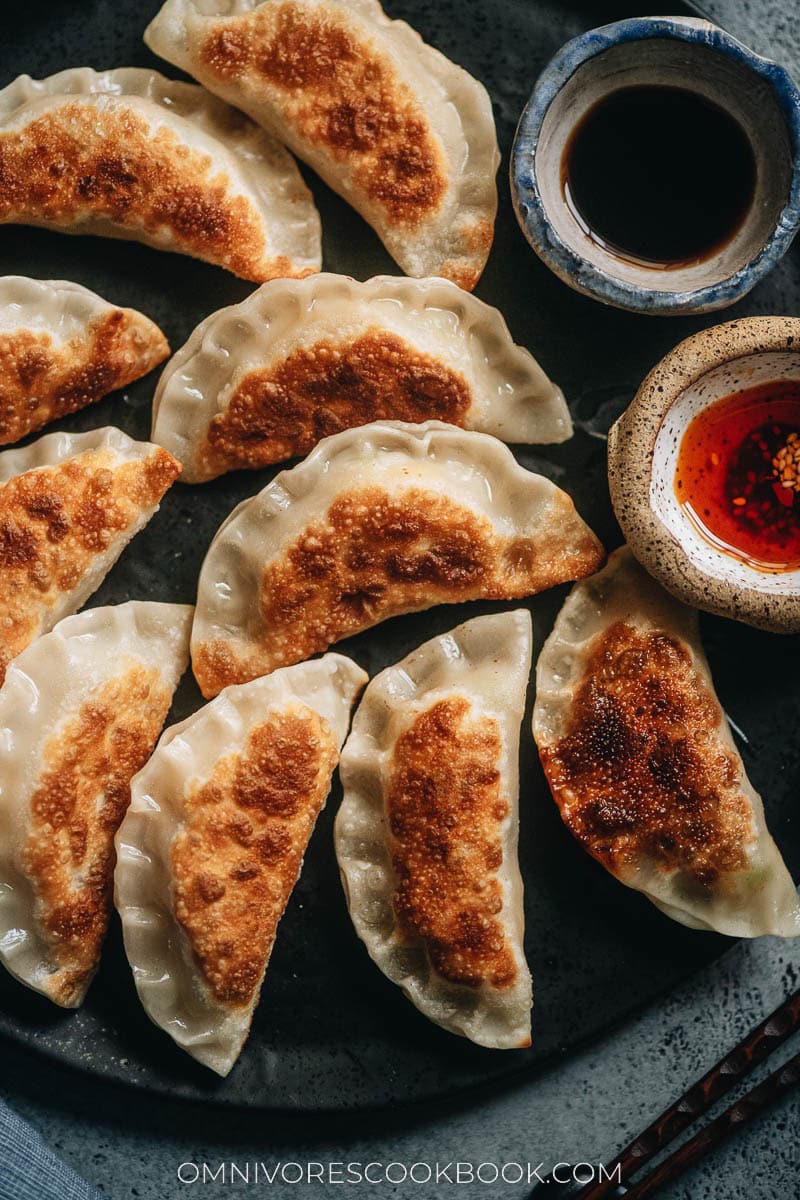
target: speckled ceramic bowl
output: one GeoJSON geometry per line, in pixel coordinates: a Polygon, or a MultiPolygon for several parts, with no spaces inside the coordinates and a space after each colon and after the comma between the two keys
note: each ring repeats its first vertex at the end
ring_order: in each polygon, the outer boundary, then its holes
{"type": "Polygon", "coordinates": [[[761,57],[711,23],[700,19],[651,17],[623,20],[588,32],[567,43],[542,73],[520,120],[511,157],[511,188],[518,220],[527,239],[544,262],[568,285],[605,303],[638,312],[668,314],[711,311],[732,304],[751,289],[787,250],[800,224],[800,93],[783,67],[761,57]],[[645,84],[665,84],[690,89],[725,108],[747,132],[757,165],[754,201],[738,230],[721,249],[700,263],[655,269],[619,258],[590,237],[564,201],[561,164],[565,147],[576,125],[599,99],[620,88],[645,84]]]}
{"type": "Polygon", "coordinates": [[[673,487],[678,450],[685,429],[698,412],[722,397],[774,379],[800,380],[800,318],[762,317],[744,319],[709,328],[681,342],[648,374],[631,404],[610,431],[608,457],[610,490],[615,512],[631,548],[647,570],[677,597],[697,607],[775,632],[800,633],[800,570],[777,574],[767,574],[710,545],[700,534],[676,499],[673,487]]]}

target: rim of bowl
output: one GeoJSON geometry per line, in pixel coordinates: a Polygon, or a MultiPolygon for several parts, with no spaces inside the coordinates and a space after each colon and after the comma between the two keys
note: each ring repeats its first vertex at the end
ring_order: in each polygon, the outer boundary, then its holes
{"type": "Polygon", "coordinates": [[[775,632],[800,632],[800,591],[779,596],[752,586],[733,588],[692,562],[681,544],[662,522],[650,505],[650,488],[656,439],[666,414],[682,393],[711,370],[749,355],[790,350],[800,355],[800,317],[767,316],[738,319],[705,329],[678,343],[646,376],[630,405],[609,431],[608,450],[609,484],[615,515],[638,560],[669,592],[690,605],[775,632]],[[632,470],[628,458],[633,443],[638,467],[632,470]],[[716,594],[721,586],[726,590],[717,598],[716,594]]]}
{"type": "Polygon", "coordinates": [[[753,287],[785,254],[800,227],[800,92],[785,67],[759,55],[731,35],[702,18],[645,17],[624,19],[588,31],[567,42],[543,70],[520,117],[510,157],[511,190],[515,210],[524,234],[540,258],[564,281],[608,304],[632,311],[667,315],[711,310],[733,304],[753,287]],[[786,125],[793,159],[789,195],[774,228],[758,253],[726,279],[682,292],[659,291],[621,280],[586,260],[559,237],[545,212],[535,175],[535,153],[544,119],[553,100],[576,70],[591,59],[617,45],[654,38],[670,39],[699,44],[731,57],[769,83],[786,125]]]}

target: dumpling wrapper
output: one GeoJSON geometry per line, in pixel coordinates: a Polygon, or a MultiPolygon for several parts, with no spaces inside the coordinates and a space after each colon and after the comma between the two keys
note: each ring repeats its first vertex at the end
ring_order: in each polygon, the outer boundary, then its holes
{"type": "Polygon", "coordinates": [[[10,444],[54,420],[83,408],[148,373],[169,355],[168,341],[155,323],[136,310],[115,306],[88,289],[74,282],[41,280],[18,276],[0,277],[0,445],[10,444]]]}
{"type": "Polygon", "coordinates": [[[201,323],[163,371],[154,399],[152,437],[184,464],[183,482],[198,483],[238,468],[257,468],[308,453],[322,437],[377,420],[423,421],[434,418],[520,444],[563,442],[573,431],[563,392],[551,382],[528,351],[514,344],[500,312],[444,280],[380,276],[363,283],[342,275],[322,274],[301,281],[277,280],[263,285],[242,302],[213,314],[201,323]]]}
{"type": "Polygon", "coordinates": [[[323,440],[300,465],[278,475],[262,492],[236,507],[212,540],[200,573],[192,645],[193,671],[204,695],[308,657],[335,642],[390,617],[450,602],[519,598],[594,571],[605,559],[601,544],[577,513],[570,497],[549,480],[520,468],[510,451],[496,439],[437,422],[416,425],[378,421],[323,440]]]}
{"type": "Polygon", "coordinates": [[[491,248],[497,203],[496,173],[500,159],[490,98],[483,85],[424,42],[405,22],[388,20],[377,0],[238,0],[233,12],[229,0],[168,0],[145,31],[145,42],[154,52],[194,76],[210,90],[246,112],[306,162],[371,224],[403,272],[415,277],[442,276],[469,290],[477,284],[491,248]]]}
{"type": "Polygon", "coordinates": [[[0,92],[0,223],[39,225],[66,233],[98,235],[136,240],[156,248],[186,254],[220,266],[245,279],[261,282],[279,275],[302,276],[319,270],[321,259],[319,216],[293,159],[282,146],[242,115],[195,85],[170,80],[153,70],[129,67],[100,72],[84,67],[66,70],[38,82],[23,74],[0,92]]]}
{"type": "Polygon", "coordinates": [[[187,665],[191,606],[136,601],[94,609],[67,618],[25,651],[9,667],[0,698],[0,961],[20,982],[67,1008],[81,1004],[97,967],[112,908],[115,834],[130,797],[130,780],[148,758],[168,712],[175,688],[187,665]]]}
{"type": "Polygon", "coordinates": [[[519,730],[524,711],[532,651],[531,617],[526,610],[477,617],[430,641],[372,679],[356,712],[340,763],[344,798],[335,822],[335,846],[349,909],[356,930],[376,964],[430,1020],[487,1048],[508,1049],[529,1046],[531,1035],[532,980],[524,956],[523,886],[517,860],[519,730]]]}
{"type": "Polygon", "coordinates": [[[223,1076],[230,1071],[246,1040],[281,918],[298,877],[307,844],[324,803],[349,723],[350,707],[368,677],[354,662],[340,655],[330,654],[226,691],[187,720],[165,731],[151,760],[133,782],[131,805],[117,837],[116,904],[121,916],[126,951],[140,998],[148,1016],[194,1058],[223,1076]]]}
{"type": "Polygon", "coordinates": [[[766,826],[762,800],[749,782],[716,694],[699,635],[697,613],[671,597],[640,567],[626,546],[612,555],[604,571],[573,588],[538,659],[533,731],[547,777],[565,823],[587,851],[624,884],[644,893],[660,910],[684,925],[738,937],[772,934],[789,937],[800,935],[800,903],[784,862],[766,826]]]}
{"type": "Polygon", "coordinates": [[[79,609],[100,584],[128,543],[147,523],[159,508],[159,501],[181,471],[180,464],[160,446],[133,440],[113,426],[78,434],[51,433],[26,446],[0,453],[0,684],[9,661],[37,637],[53,628],[56,622],[79,609]]]}

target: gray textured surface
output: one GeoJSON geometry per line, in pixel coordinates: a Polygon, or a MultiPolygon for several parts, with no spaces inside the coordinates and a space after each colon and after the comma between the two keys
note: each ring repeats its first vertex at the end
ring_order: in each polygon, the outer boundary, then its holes
{"type": "Polygon", "coordinates": [[[781,62],[792,72],[796,80],[800,80],[800,32],[798,28],[798,8],[796,0],[697,0],[696,6],[709,18],[716,21],[758,53],[781,62]]]}
{"type": "MultiPolygon", "coordinates": [[[[571,1060],[514,1089],[460,1109],[434,1113],[421,1109],[370,1120],[360,1116],[339,1121],[279,1120],[156,1101],[89,1082],[78,1075],[46,1066],[15,1050],[4,1051],[1,1088],[14,1105],[36,1125],[54,1148],[110,1196],[169,1199],[187,1192],[176,1180],[176,1165],[187,1160],[221,1161],[338,1160],[517,1160],[546,1161],[606,1158],[654,1115],[799,982],[800,948],[769,941],[739,946],[651,1011],[571,1060]]],[[[666,1200],[791,1200],[800,1195],[800,1097],[795,1095],[750,1127],[674,1187],[662,1193],[666,1200]]],[[[796,4],[711,0],[702,7],[756,49],[782,59],[797,72],[796,4]]],[[[438,1194],[523,1197],[525,1187],[347,1187],[347,1195],[390,1194],[401,1199],[438,1194]]],[[[247,1189],[209,1185],[194,1190],[211,1200],[247,1189]]],[[[329,1195],[332,1189],[313,1186],[298,1189],[309,1197],[329,1195]]],[[[275,1194],[290,1194],[298,1188],[263,1188],[275,1194]]],[[[793,1042],[770,1066],[798,1048],[793,1042]]]]}
{"type": "MultiPolygon", "coordinates": [[[[647,1122],[800,981],[800,949],[767,939],[757,944],[738,945],[714,968],[702,973],[657,1008],[569,1062],[514,1090],[459,1111],[436,1115],[424,1111],[375,1119],[358,1117],[321,1124],[308,1120],[283,1121],[251,1114],[218,1113],[114,1091],[49,1068],[29,1070],[29,1061],[11,1056],[13,1102],[71,1164],[115,1199],[162,1200],[195,1192],[210,1200],[248,1189],[210,1185],[194,1188],[179,1185],[175,1171],[181,1162],[259,1161],[423,1160],[568,1161],[605,1159],[647,1122]]],[[[665,1200],[792,1200],[800,1194],[800,1095],[795,1094],[663,1194],[665,1200]]],[[[339,1189],[347,1196],[391,1195],[401,1200],[433,1195],[524,1197],[525,1187],[496,1189],[469,1185],[433,1188],[361,1186],[339,1189]]],[[[264,1189],[274,1195],[300,1194],[317,1200],[333,1190],[315,1185],[264,1189]]],[[[790,1054],[791,1045],[771,1066],[790,1054]]]]}

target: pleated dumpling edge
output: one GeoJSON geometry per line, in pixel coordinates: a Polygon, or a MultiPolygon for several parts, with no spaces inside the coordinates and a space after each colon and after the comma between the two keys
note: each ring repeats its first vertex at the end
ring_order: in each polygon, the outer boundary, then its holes
{"type": "Polygon", "coordinates": [[[468,600],[521,598],[594,571],[605,560],[602,545],[577,512],[570,496],[547,478],[520,467],[510,450],[495,438],[434,421],[417,424],[384,421],[354,428],[324,439],[299,465],[278,475],[259,494],[241,503],[218,529],[201,568],[192,643],[192,667],[204,696],[322,651],[343,638],[395,615],[468,600]]]}
{"type": "Polygon", "coordinates": [[[326,272],[302,280],[282,279],[264,284],[241,302],[212,314],[200,323],[161,374],[153,401],[152,437],[184,464],[183,482],[198,483],[239,468],[255,469],[308,453],[323,436],[378,420],[443,420],[469,430],[491,434],[508,443],[549,444],[565,441],[573,432],[565,397],[526,348],[514,343],[501,312],[443,279],[380,276],[364,281],[326,272]]]}
{"type": "Polygon", "coordinates": [[[406,22],[388,19],[377,0],[280,0],[240,0],[232,13],[227,0],[167,0],[145,31],[145,42],[154,52],[195,77],[210,90],[247,113],[306,162],[371,224],[404,273],[417,277],[441,275],[469,291],[477,284],[492,246],[497,203],[496,174],[500,159],[491,100],[483,84],[425,42],[406,22]]]}
{"type": "Polygon", "coordinates": [[[0,223],[38,225],[64,232],[137,240],[158,249],[175,251],[215,264],[256,283],[281,275],[304,275],[320,269],[321,255],[319,216],[294,160],[284,147],[242,114],[197,85],[168,79],[155,70],[128,66],[100,72],[77,66],[37,81],[24,74],[0,91],[0,144],[3,154],[3,185],[0,189],[0,223]]]}
{"type": "Polygon", "coordinates": [[[180,464],[161,446],[134,440],[117,427],[107,426],[81,433],[51,432],[24,446],[0,452],[0,517],[3,523],[3,569],[0,573],[0,682],[8,662],[29,643],[82,606],[100,584],[128,543],[156,513],[162,498],[181,471],[180,464]]]}
{"type": "Polygon", "coordinates": [[[794,883],[767,828],[762,800],[749,780],[716,693],[700,638],[697,612],[674,599],[642,569],[626,546],[612,554],[604,570],[574,586],[538,659],[533,732],[552,791],[566,825],[586,849],[621,882],[641,892],[669,916],[687,926],[744,938],[766,934],[800,936],[800,904],[794,883]]]}
{"type": "Polygon", "coordinates": [[[124,941],[139,997],[150,1019],[191,1056],[224,1077],[231,1070],[247,1037],[280,921],[299,874],[306,846],[325,801],[349,724],[351,706],[368,677],[352,660],[335,653],[229,688],[184,721],[166,730],[149,762],[133,781],[131,805],[117,836],[116,903],[122,922],[124,941]]]}
{"type": "Polygon", "coordinates": [[[146,761],[159,734],[179,680],[187,665],[192,606],[146,601],[93,608],[63,619],[54,629],[23,651],[10,665],[0,695],[0,961],[17,979],[59,1005],[76,1008],[82,1001],[97,966],[112,907],[113,838],[128,803],[130,779],[146,761]]]}
{"type": "Polygon", "coordinates": [[[524,711],[532,651],[531,619],[525,609],[474,618],[426,643],[371,680],[355,715],[340,765],[344,797],[335,824],[335,846],[347,902],[355,929],[375,963],[432,1022],[484,1046],[497,1049],[522,1048],[530,1044],[531,980],[524,953],[523,886],[517,859],[520,725],[524,711]]]}

